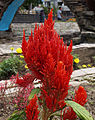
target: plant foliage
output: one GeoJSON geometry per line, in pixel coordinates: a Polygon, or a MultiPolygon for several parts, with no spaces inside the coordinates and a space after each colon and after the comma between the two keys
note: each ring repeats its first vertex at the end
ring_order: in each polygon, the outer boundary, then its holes
{"type": "Polygon", "coordinates": [[[72,108],[77,115],[77,116],[83,120],[93,120],[92,116],[89,114],[89,113],[84,107],[77,103],[73,101],[66,101],[67,105],[72,107],[72,108]]]}
{"type": "Polygon", "coordinates": [[[15,57],[8,58],[8,59],[3,61],[3,62],[0,63],[0,80],[3,80],[1,79],[5,80],[6,78],[9,79],[12,75],[16,75],[18,71],[20,68],[21,64],[19,59],[16,55],[15,57]]]}

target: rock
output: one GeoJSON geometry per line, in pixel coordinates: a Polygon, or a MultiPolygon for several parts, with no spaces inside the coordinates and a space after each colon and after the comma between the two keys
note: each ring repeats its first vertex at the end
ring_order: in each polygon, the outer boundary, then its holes
{"type": "Polygon", "coordinates": [[[74,87],[75,87],[85,84],[89,84],[89,82],[87,81],[82,81],[80,82],[76,81],[72,81],[68,84],[70,85],[74,87]]]}
{"type": "Polygon", "coordinates": [[[0,56],[4,55],[5,54],[16,53],[16,49],[19,48],[21,48],[21,45],[15,42],[12,43],[0,44],[0,56]],[[10,48],[13,47],[14,49],[12,52],[10,48]]]}
{"type": "Polygon", "coordinates": [[[74,81],[72,80],[76,81],[80,81],[78,82],[82,81],[83,78],[81,77],[77,77],[73,79],[71,80],[74,81]]]}
{"type": "Polygon", "coordinates": [[[93,56],[95,56],[95,44],[93,43],[94,44],[84,43],[82,44],[73,46],[73,54],[78,54],[78,56],[80,60],[80,65],[85,64],[89,64],[94,62],[93,56]]]}
{"type": "Polygon", "coordinates": [[[73,0],[74,1],[70,0],[64,0],[65,3],[71,10],[75,15],[77,19],[78,24],[81,31],[85,31],[85,34],[81,33],[81,39],[84,43],[84,41],[92,43],[93,42],[95,42],[95,10],[94,11],[95,8],[95,7],[94,8],[93,10],[92,8],[94,7],[90,7],[89,8],[89,4],[87,4],[87,1],[90,1],[91,3],[92,5],[93,6],[95,6],[95,3],[95,2],[94,0],[93,0],[92,1],[88,0],[73,0]],[[94,32],[90,34],[89,34],[90,32],[94,32]],[[93,5],[92,2],[93,4],[93,1],[94,1],[94,3],[93,5]]]}

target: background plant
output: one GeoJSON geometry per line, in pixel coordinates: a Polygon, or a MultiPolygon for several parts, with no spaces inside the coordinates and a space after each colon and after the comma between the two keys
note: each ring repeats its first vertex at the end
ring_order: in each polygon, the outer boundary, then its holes
{"type": "Polygon", "coordinates": [[[73,59],[73,66],[74,70],[81,68],[79,66],[79,62],[80,62],[78,54],[73,54],[73,53],[72,51],[73,59]]]}
{"type": "MultiPolygon", "coordinates": [[[[19,55],[14,55],[13,53],[13,49],[15,48],[9,48],[11,49],[11,53],[9,58],[4,60],[0,63],[0,80],[2,80],[9,79],[12,75],[16,75],[18,71],[21,75],[21,71],[23,73],[22,71],[24,71],[25,74],[25,69],[24,68],[25,64],[24,59],[23,57],[25,56],[19,55]]],[[[16,53],[21,54],[22,52],[21,48],[19,48],[15,50],[18,52],[16,53]]]]}
{"type": "Polygon", "coordinates": [[[5,80],[7,77],[9,79],[12,75],[16,75],[18,70],[20,69],[21,64],[19,59],[16,55],[15,57],[8,58],[8,59],[3,61],[3,62],[0,63],[0,80],[3,80],[1,79],[5,80]]]}

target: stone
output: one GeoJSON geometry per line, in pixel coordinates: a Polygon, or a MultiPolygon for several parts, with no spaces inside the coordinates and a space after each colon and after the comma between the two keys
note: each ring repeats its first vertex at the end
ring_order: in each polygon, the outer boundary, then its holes
{"type": "Polygon", "coordinates": [[[77,78],[73,78],[72,81],[80,81],[78,82],[82,81],[83,78],[81,77],[75,77],[77,78]]]}
{"type": "Polygon", "coordinates": [[[95,68],[88,68],[86,69],[82,69],[83,72],[87,74],[94,74],[95,72],[95,68]]]}
{"type": "MultiPolygon", "coordinates": [[[[54,28],[61,37],[63,37],[64,41],[68,41],[66,42],[70,43],[71,38],[74,42],[75,40],[77,44],[78,43],[80,42],[80,36],[79,38],[80,34],[80,30],[78,24],[75,22],[55,22],[54,28]]],[[[29,23],[24,24],[20,23],[21,24],[17,23],[19,24],[15,23],[12,23],[14,24],[11,24],[12,30],[14,34],[15,37],[16,35],[17,40],[20,42],[22,39],[23,34],[23,30],[24,28],[26,35],[27,40],[31,32],[31,28],[34,33],[34,31],[35,23],[33,23],[27,24],[29,23]]],[[[37,25],[40,25],[40,23],[37,23],[37,25]]]]}
{"type": "Polygon", "coordinates": [[[89,84],[89,82],[87,81],[82,81],[80,82],[76,81],[72,81],[68,84],[70,85],[74,87],[75,87],[85,84],[89,84]]]}
{"type": "Polygon", "coordinates": [[[5,54],[9,54],[13,52],[14,53],[16,53],[16,49],[19,48],[21,48],[21,45],[20,44],[10,43],[12,44],[8,43],[6,44],[0,44],[0,56],[5,54]],[[12,52],[10,49],[12,46],[14,49],[12,52]]]}
{"type": "Polygon", "coordinates": [[[77,70],[73,71],[72,76],[71,74],[71,78],[75,78],[81,76],[85,76],[87,74],[85,73],[80,69],[81,70],[77,70]]]}
{"type": "Polygon", "coordinates": [[[94,63],[93,55],[94,57],[95,55],[95,44],[94,43],[92,44],[85,43],[83,44],[73,46],[73,54],[77,54],[80,60],[80,64],[79,62],[80,65],[86,64],[89,64],[94,63]]]}

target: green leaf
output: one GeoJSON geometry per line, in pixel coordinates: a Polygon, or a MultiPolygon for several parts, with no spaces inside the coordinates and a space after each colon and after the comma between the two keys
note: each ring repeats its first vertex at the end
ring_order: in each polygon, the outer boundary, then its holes
{"type": "Polygon", "coordinates": [[[28,99],[29,99],[29,100],[33,98],[35,94],[37,94],[42,90],[38,88],[34,88],[31,92],[31,93],[28,99]]]}
{"type": "Polygon", "coordinates": [[[8,119],[9,120],[19,120],[19,118],[20,116],[16,114],[16,115],[13,116],[8,119]]]}
{"type": "Polygon", "coordinates": [[[10,118],[7,119],[10,120],[26,120],[24,119],[26,114],[25,115],[25,111],[14,111],[12,115],[11,114],[10,118]]]}
{"type": "Polygon", "coordinates": [[[19,112],[17,110],[13,112],[11,116],[13,116],[17,114],[19,112]]]}
{"type": "Polygon", "coordinates": [[[64,101],[66,102],[68,106],[72,107],[72,108],[77,115],[77,116],[83,120],[93,120],[92,116],[90,114],[84,107],[77,103],[73,101],[64,101]]]}

